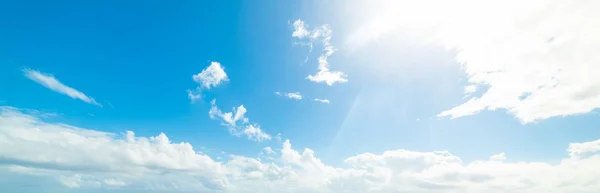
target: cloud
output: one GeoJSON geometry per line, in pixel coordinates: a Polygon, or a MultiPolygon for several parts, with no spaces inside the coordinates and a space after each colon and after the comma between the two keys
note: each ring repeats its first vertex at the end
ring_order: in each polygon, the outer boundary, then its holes
{"type": "MultiPolygon", "coordinates": [[[[469,193],[489,192],[494,193],[508,192],[535,193],[543,192],[554,193],[589,193],[600,190],[600,152],[598,146],[600,140],[570,144],[566,157],[556,163],[538,162],[507,162],[505,154],[499,154],[487,159],[465,162],[461,158],[446,151],[422,152],[398,149],[386,151],[380,154],[366,153],[346,158],[343,165],[333,166],[323,163],[311,149],[295,150],[289,140],[285,140],[278,152],[273,152],[274,160],[266,161],[261,159],[234,155],[228,161],[216,161],[209,156],[195,151],[191,144],[184,142],[173,142],[163,133],[153,137],[136,136],[131,130],[121,134],[103,132],[57,123],[49,123],[34,115],[30,115],[15,108],[2,107],[0,114],[0,175],[30,175],[28,179],[40,189],[52,188],[41,180],[56,179],[56,184],[71,188],[141,190],[160,192],[181,192],[185,191],[238,193],[255,192],[313,192],[317,193],[344,192],[362,192],[381,193],[404,192],[425,193],[429,192],[452,193],[458,192],[469,193]]],[[[19,189],[19,184],[5,184],[19,189]]]]}
{"type": "Polygon", "coordinates": [[[38,83],[51,90],[70,97],[74,99],[78,99],[90,104],[93,104],[102,107],[102,105],[98,103],[91,97],[89,97],[83,93],[77,90],[62,83],[56,78],[53,75],[40,72],[36,70],[28,69],[23,70],[25,77],[38,83]]]}
{"type": "Polygon", "coordinates": [[[501,153],[499,154],[498,154],[490,156],[490,160],[493,161],[502,161],[506,160],[506,155],[505,153],[501,153]]]}
{"type": "Polygon", "coordinates": [[[52,176],[67,187],[75,188],[85,186],[101,187],[106,186],[125,186],[130,183],[138,184],[151,183],[172,188],[179,186],[194,186],[200,189],[213,189],[224,185],[218,180],[224,178],[224,167],[206,155],[195,152],[190,143],[173,143],[162,133],[154,137],[139,137],[129,130],[123,134],[110,133],[80,128],[58,123],[47,123],[37,117],[14,108],[0,107],[0,169],[22,174],[52,176]],[[182,177],[195,179],[180,181],[182,177]],[[188,184],[193,182],[199,185],[188,184]]]}
{"type": "Polygon", "coordinates": [[[481,111],[504,109],[524,123],[530,123],[549,118],[587,113],[600,107],[600,79],[596,78],[600,71],[600,56],[591,50],[600,49],[600,21],[596,19],[599,15],[600,1],[573,1],[537,0],[524,2],[516,0],[501,1],[485,0],[460,0],[456,1],[434,0],[412,0],[394,1],[380,0],[354,3],[355,10],[365,10],[359,14],[369,19],[348,37],[348,44],[355,47],[395,36],[401,36],[406,39],[417,40],[423,43],[442,46],[456,53],[456,61],[461,64],[468,78],[468,84],[487,89],[479,96],[471,96],[467,101],[439,114],[454,118],[476,114],[481,111]]]}
{"type": "Polygon", "coordinates": [[[188,95],[188,99],[189,98],[192,104],[196,102],[197,100],[201,99],[201,95],[199,90],[195,91],[193,91],[189,89],[187,90],[186,91],[188,95]]]}
{"type": "Polygon", "coordinates": [[[323,82],[330,86],[336,83],[342,83],[347,82],[347,75],[342,72],[336,71],[330,71],[329,64],[327,60],[336,50],[331,42],[332,31],[330,25],[323,25],[314,29],[309,32],[306,28],[306,26],[302,20],[298,19],[293,23],[294,31],[291,36],[299,40],[308,39],[312,51],[313,42],[320,42],[324,46],[322,55],[318,59],[318,70],[319,70],[316,74],[307,76],[306,78],[311,81],[319,83],[323,82]]]}
{"type": "Polygon", "coordinates": [[[200,84],[202,88],[206,89],[210,89],[217,86],[223,82],[227,82],[229,80],[223,68],[219,62],[215,62],[213,61],[210,65],[199,73],[195,75],[192,77],[194,81],[200,84]]]}
{"type": "Polygon", "coordinates": [[[319,102],[328,104],[331,102],[327,99],[322,99],[316,98],[313,100],[319,102]]]}
{"type": "Polygon", "coordinates": [[[304,21],[303,21],[299,19],[293,23],[294,28],[294,32],[292,33],[292,37],[298,38],[301,39],[305,37],[310,35],[310,33],[305,27],[304,21]]]}
{"type": "Polygon", "coordinates": [[[220,63],[213,61],[208,67],[204,69],[199,73],[192,76],[192,79],[200,85],[194,90],[187,90],[189,100],[193,103],[201,98],[201,92],[204,90],[209,90],[212,88],[216,87],[224,82],[230,81],[228,77],[220,63]]]}
{"type": "Polygon", "coordinates": [[[287,93],[275,92],[276,95],[288,97],[288,98],[296,100],[301,100],[303,97],[300,92],[287,93]]]}
{"type": "Polygon", "coordinates": [[[229,131],[232,135],[237,136],[245,135],[251,140],[260,142],[266,140],[272,140],[271,135],[261,130],[259,125],[250,123],[249,119],[245,117],[246,109],[242,104],[236,108],[234,108],[232,112],[222,112],[216,104],[216,99],[211,100],[211,108],[209,111],[209,117],[212,119],[218,119],[223,121],[223,125],[228,127],[229,131]]]}
{"type": "Polygon", "coordinates": [[[263,151],[268,154],[272,154],[275,153],[272,149],[271,147],[267,147],[263,148],[263,151]]]}
{"type": "Polygon", "coordinates": [[[244,134],[251,140],[260,142],[264,140],[270,140],[272,139],[270,135],[266,133],[263,132],[258,125],[247,125],[245,129],[243,131],[244,134]]]}

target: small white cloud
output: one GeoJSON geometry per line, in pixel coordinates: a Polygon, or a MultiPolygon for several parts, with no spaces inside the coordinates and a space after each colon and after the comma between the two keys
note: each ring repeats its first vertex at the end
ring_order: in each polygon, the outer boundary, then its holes
{"type": "Polygon", "coordinates": [[[299,19],[293,23],[294,28],[294,32],[292,33],[292,37],[300,38],[301,39],[309,35],[311,35],[305,27],[304,21],[303,21],[299,19]]]}
{"type": "Polygon", "coordinates": [[[267,147],[263,148],[263,151],[267,154],[271,154],[275,153],[272,149],[271,147],[267,147]]]}
{"type": "Polygon", "coordinates": [[[219,62],[215,62],[213,61],[210,65],[199,73],[195,75],[192,77],[194,81],[200,84],[202,89],[210,89],[219,85],[220,84],[229,80],[228,77],[223,68],[219,62]]]}
{"type": "Polygon", "coordinates": [[[477,86],[475,85],[469,85],[464,87],[464,92],[465,94],[469,94],[473,93],[477,91],[477,86]]]}
{"type": "Polygon", "coordinates": [[[233,108],[233,112],[223,112],[217,107],[216,103],[216,99],[211,100],[211,108],[209,111],[209,117],[212,119],[218,119],[223,121],[223,125],[228,127],[230,133],[235,136],[245,135],[251,140],[260,142],[264,140],[271,140],[271,136],[260,129],[258,125],[250,123],[249,119],[245,117],[247,110],[243,105],[238,106],[237,108],[233,108]]]}
{"type": "Polygon", "coordinates": [[[193,104],[194,103],[198,100],[201,99],[201,95],[200,92],[196,91],[193,91],[189,89],[187,91],[188,95],[188,99],[189,98],[191,103],[193,104]]]}
{"type": "Polygon", "coordinates": [[[264,140],[271,140],[271,136],[268,134],[263,132],[258,125],[253,125],[249,124],[251,125],[247,125],[243,132],[248,138],[249,139],[251,140],[260,142],[264,140]]]}
{"type": "Polygon", "coordinates": [[[77,90],[62,83],[56,78],[53,75],[49,74],[42,73],[36,70],[28,69],[23,70],[25,77],[38,83],[51,90],[70,97],[74,99],[78,99],[90,104],[93,104],[102,107],[102,105],[98,103],[92,98],[77,90]]]}
{"type": "Polygon", "coordinates": [[[301,100],[303,97],[300,92],[287,93],[275,92],[275,94],[280,96],[284,96],[291,99],[297,100],[301,100]]]}
{"type": "Polygon", "coordinates": [[[104,184],[109,185],[107,186],[117,187],[121,187],[127,185],[127,183],[123,181],[116,179],[106,179],[105,181],[104,179],[104,184]]]}
{"type": "Polygon", "coordinates": [[[579,159],[587,155],[595,153],[600,152],[600,139],[597,140],[588,142],[580,143],[573,143],[569,144],[569,148],[568,149],[570,157],[579,159]]]}
{"type": "Polygon", "coordinates": [[[311,81],[319,83],[325,83],[330,86],[336,83],[342,83],[347,82],[347,75],[342,72],[336,71],[330,71],[329,66],[327,59],[336,51],[335,47],[331,43],[332,31],[330,25],[323,25],[309,32],[306,28],[306,26],[303,21],[299,19],[294,24],[294,28],[295,30],[292,34],[292,36],[300,40],[307,38],[312,51],[312,46],[314,41],[320,42],[324,46],[322,55],[318,59],[318,72],[313,75],[309,75],[305,78],[311,81]]]}
{"type": "Polygon", "coordinates": [[[497,162],[505,161],[506,159],[506,155],[505,153],[502,153],[498,154],[490,156],[490,161],[499,161],[497,162]]]}
{"type": "Polygon", "coordinates": [[[314,101],[328,104],[331,102],[327,99],[323,99],[315,98],[314,101]]]}
{"type": "Polygon", "coordinates": [[[199,73],[192,76],[192,79],[200,85],[193,90],[189,89],[186,91],[191,102],[191,103],[195,103],[197,100],[201,99],[201,94],[203,90],[209,90],[225,82],[230,81],[222,66],[219,62],[212,61],[208,67],[204,69],[199,73]]]}

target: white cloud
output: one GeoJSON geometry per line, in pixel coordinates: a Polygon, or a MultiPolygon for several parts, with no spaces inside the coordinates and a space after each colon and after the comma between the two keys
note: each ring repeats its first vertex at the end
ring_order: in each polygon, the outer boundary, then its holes
{"type": "Polygon", "coordinates": [[[584,157],[587,155],[600,152],[600,138],[599,140],[582,143],[574,143],[570,144],[568,149],[570,157],[575,158],[579,158],[584,157]]]}
{"type": "Polygon", "coordinates": [[[499,154],[498,154],[490,156],[490,160],[493,161],[502,161],[506,160],[506,155],[505,153],[501,153],[499,154]]]}
{"type": "Polygon", "coordinates": [[[316,98],[313,100],[319,102],[328,104],[331,102],[327,99],[322,99],[316,98]]]}
{"type": "Polygon", "coordinates": [[[464,92],[466,95],[471,94],[477,91],[477,86],[475,85],[468,85],[464,87],[464,92]]]}
{"type": "Polygon", "coordinates": [[[300,92],[287,93],[275,92],[276,95],[288,97],[288,98],[296,100],[301,100],[303,97],[300,92]]]}
{"type": "Polygon", "coordinates": [[[331,42],[332,31],[330,25],[323,25],[314,29],[309,32],[306,28],[306,26],[302,20],[299,19],[294,22],[294,31],[292,34],[292,36],[300,40],[309,39],[310,43],[309,44],[312,51],[312,46],[314,41],[320,41],[324,47],[321,55],[318,59],[318,70],[319,70],[316,74],[305,77],[311,81],[319,83],[323,82],[330,86],[336,83],[342,83],[347,82],[347,75],[342,72],[336,71],[330,71],[329,64],[327,60],[336,50],[331,42]]]}
{"type": "Polygon", "coordinates": [[[74,99],[78,99],[90,104],[93,104],[102,107],[102,105],[96,102],[93,98],[88,96],[81,92],[60,82],[57,78],[50,74],[42,73],[36,70],[28,69],[23,70],[25,77],[38,83],[51,90],[70,97],[74,99]]]}
{"type": "Polygon", "coordinates": [[[228,77],[220,63],[213,61],[208,67],[204,69],[199,73],[192,76],[192,79],[200,85],[194,90],[187,89],[189,90],[185,91],[188,93],[188,97],[192,103],[194,103],[201,98],[201,94],[203,90],[209,90],[225,82],[229,81],[228,77]]]}
{"type": "Polygon", "coordinates": [[[219,119],[223,121],[223,125],[227,126],[231,134],[236,136],[245,135],[251,140],[260,142],[264,140],[272,140],[271,135],[261,130],[257,124],[251,124],[248,118],[245,117],[246,109],[242,104],[236,108],[234,108],[232,112],[222,112],[216,104],[216,99],[211,100],[211,108],[209,111],[209,117],[212,119],[219,119]]]}
{"type": "Polygon", "coordinates": [[[263,151],[268,154],[272,154],[275,153],[272,149],[271,147],[267,147],[263,148],[263,151]]]}
{"type": "Polygon", "coordinates": [[[47,123],[36,117],[13,108],[1,107],[0,112],[0,169],[23,174],[56,176],[57,180],[66,186],[74,188],[85,186],[125,186],[130,183],[141,184],[149,183],[173,188],[190,185],[186,183],[198,183],[197,187],[201,189],[212,189],[224,186],[223,182],[225,169],[221,164],[202,154],[195,152],[189,143],[172,143],[164,133],[154,137],[137,137],[133,132],[128,131],[124,134],[117,134],[79,128],[63,124],[47,123]],[[193,179],[181,181],[181,177],[193,179]],[[161,174],[166,171],[170,173],[161,174]]]}
{"type": "Polygon", "coordinates": [[[524,123],[528,123],[553,117],[586,113],[600,107],[600,79],[596,77],[600,72],[600,56],[593,51],[600,49],[600,20],[594,19],[599,17],[600,1],[592,1],[533,0],[525,2],[516,0],[501,1],[485,0],[459,0],[455,1],[435,0],[405,0],[399,1],[382,0],[365,2],[356,1],[355,7],[368,21],[349,36],[348,43],[353,46],[360,46],[379,39],[396,35],[413,40],[440,45],[457,52],[456,61],[462,64],[467,75],[469,84],[487,88],[481,96],[473,96],[464,103],[439,114],[453,118],[472,115],[484,110],[505,109],[524,123]]]}
{"type": "Polygon", "coordinates": [[[186,91],[188,95],[188,97],[190,100],[192,104],[196,102],[197,100],[201,99],[201,95],[199,91],[193,91],[189,89],[186,91]]]}
{"type": "Polygon", "coordinates": [[[251,140],[260,142],[264,140],[270,140],[272,139],[270,135],[266,133],[263,132],[258,125],[247,125],[245,129],[243,131],[244,134],[251,140]]]}
{"type": "Polygon", "coordinates": [[[210,65],[199,73],[195,75],[192,77],[194,81],[200,84],[203,89],[210,89],[217,86],[223,82],[227,82],[229,80],[223,68],[219,62],[215,62],[213,61],[210,65]]]}
{"type": "MultiPolygon", "coordinates": [[[[385,193],[400,192],[478,193],[483,192],[497,193],[508,192],[533,193],[545,192],[550,193],[590,193],[600,191],[600,152],[598,147],[599,141],[569,144],[569,155],[557,163],[537,162],[507,162],[503,153],[487,159],[464,162],[461,158],[446,151],[420,152],[405,150],[389,150],[381,154],[365,153],[346,158],[344,166],[336,167],[324,164],[311,149],[296,151],[289,140],[284,141],[277,158],[271,161],[234,155],[227,162],[220,162],[194,150],[191,144],[183,142],[173,143],[162,133],[154,137],[140,137],[129,131],[124,134],[109,133],[81,128],[58,123],[48,123],[33,115],[25,114],[17,109],[4,107],[0,110],[0,173],[29,175],[34,183],[45,179],[37,176],[55,177],[57,184],[72,188],[143,190],[162,192],[177,192],[184,191],[237,193],[256,192],[313,192],[317,193],[346,192],[350,193],[357,192],[385,193]]],[[[40,183],[39,189],[45,188],[49,183],[40,183]]]]}
{"type": "Polygon", "coordinates": [[[309,35],[310,35],[310,33],[305,27],[304,21],[303,21],[299,19],[293,23],[294,28],[294,32],[292,33],[292,37],[299,38],[301,39],[309,35]]]}

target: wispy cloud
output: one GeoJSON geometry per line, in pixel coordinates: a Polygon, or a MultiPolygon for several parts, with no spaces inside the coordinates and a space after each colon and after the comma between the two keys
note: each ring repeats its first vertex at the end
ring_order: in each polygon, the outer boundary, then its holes
{"type": "Polygon", "coordinates": [[[336,50],[334,46],[331,43],[332,31],[330,26],[326,24],[314,29],[311,31],[307,31],[307,26],[302,20],[298,19],[293,23],[294,31],[291,36],[300,40],[307,39],[312,51],[313,42],[320,42],[324,46],[322,55],[318,59],[318,72],[313,75],[309,75],[305,78],[313,82],[321,83],[325,83],[330,86],[336,83],[343,83],[348,81],[347,76],[345,73],[337,71],[331,71],[329,68],[329,64],[327,60],[336,50]]]}
{"type": "Polygon", "coordinates": [[[229,81],[229,79],[222,66],[219,62],[212,61],[208,67],[204,69],[199,73],[192,76],[192,79],[200,85],[194,90],[189,89],[186,91],[191,102],[193,103],[201,98],[201,94],[202,90],[209,90],[221,84],[221,83],[229,81]]]}
{"type": "Polygon", "coordinates": [[[292,99],[297,100],[301,100],[303,97],[301,93],[300,92],[286,93],[279,92],[275,92],[276,95],[282,96],[292,99]]]}
{"type": "Polygon", "coordinates": [[[51,74],[42,73],[36,70],[28,69],[23,70],[25,77],[38,83],[51,90],[70,97],[74,99],[78,99],[90,104],[93,104],[102,107],[102,105],[94,100],[93,98],[88,96],[82,92],[79,91],[62,83],[55,77],[51,74]]]}
{"type": "Polygon", "coordinates": [[[212,119],[219,119],[223,121],[221,125],[227,126],[229,131],[232,135],[237,136],[246,135],[249,140],[257,141],[259,142],[272,139],[271,135],[261,130],[260,125],[250,123],[249,119],[245,117],[247,110],[242,104],[236,108],[234,108],[232,112],[224,112],[219,109],[216,104],[216,99],[211,100],[211,108],[209,111],[209,117],[212,119]]]}
{"type": "Polygon", "coordinates": [[[313,100],[319,102],[328,104],[331,102],[327,99],[322,99],[316,98],[313,100]]]}

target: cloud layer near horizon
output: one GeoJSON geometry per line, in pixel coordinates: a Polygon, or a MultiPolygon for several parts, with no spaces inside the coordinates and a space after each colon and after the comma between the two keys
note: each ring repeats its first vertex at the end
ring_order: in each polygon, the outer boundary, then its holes
{"type": "Polygon", "coordinates": [[[59,184],[73,188],[124,189],[149,189],[161,191],[250,192],[407,192],[479,193],[483,191],[492,193],[518,190],[524,193],[565,193],[590,193],[600,190],[600,146],[600,140],[569,144],[568,155],[558,163],[513,161],[509,162],[506,155],[501,153],[486,159],[464,162],[461,158],[446,151],[420,152],[400,149],[387,151],[381,154],[365,153],[344,159],[345,166],[339,167],[328,165],[320,161],[311,149],[294,150],[289,140],[285,140],[281,147],[268,154],[276,156],[273,160],[231,155],[227,161],[217,161],[210,156],[194,150],[191,144],[184,142],[173,142],[163,133],[153,137],[136,136],[131,130],[121,134],[96,131],[58,123],[49,123],[25,111],[10,107],[1,107],[0,112],[0,172],[17,173],[25,175],[52,177],[59,184]]]}

